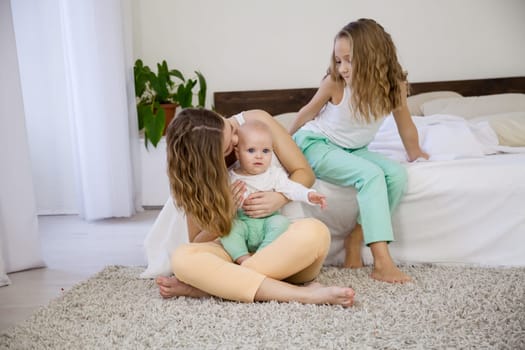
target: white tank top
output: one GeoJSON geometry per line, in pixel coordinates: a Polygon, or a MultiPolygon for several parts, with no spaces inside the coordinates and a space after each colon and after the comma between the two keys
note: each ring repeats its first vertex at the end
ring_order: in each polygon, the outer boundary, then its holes
{"type": "Polygon", "coordinates": [[[386,116],[379,118],[375,121],[368,123],[359,119],[352,109],[350,103],[350,90],[347,85],[344,89],[343,97],[340,103],[336,105],[329,102],[324,106],[316,117],[302,126],[300,130],[306,130],[321,134],[327,138],[332,142],[344,148],[355,149],[363,147],[369,144],[373,139],[386,116]]]}

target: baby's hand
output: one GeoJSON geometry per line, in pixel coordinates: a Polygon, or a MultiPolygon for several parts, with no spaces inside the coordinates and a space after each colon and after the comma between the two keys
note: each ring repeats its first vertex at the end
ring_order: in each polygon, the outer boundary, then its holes
{"type": "Polygon", "coordinates": [[[247,254],[245,255],[244,255],[235,260],[235,263],[239,265],[242,265],[243,262],[251,257],[252,254],[247,254]]]}
{"type": "Polygon", "coordinates": [[[317,192],[309,192],[308,195],[308,200],[312,203],[320,205],[321,209],[326,209],[327,205],[326,198],[326,196],[317,192]]]}

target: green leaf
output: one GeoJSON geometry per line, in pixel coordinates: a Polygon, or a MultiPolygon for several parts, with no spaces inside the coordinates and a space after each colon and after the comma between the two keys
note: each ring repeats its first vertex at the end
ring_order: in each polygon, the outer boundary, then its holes
{"type": "Polygon", "coordinates": [[[204,107],[205,105],[207,89],[207,85],[205,77],[199,71],[195,71],[196,74],[198,78],[200,88],[198,94],[198,106],[200,107],[204,107]]]}
{"type": "Polygon", "coordinates": [[[185,82],[185,78],[183,74],[179,70],[175,69],[171,70],[170,69],[169,73],[171,76],[175,76],[176,77],[182,81],[185,82]]]}
{"type": "Polygon", "coordinates": [[[155,113],[150,109],[144,116],[144,120],[145,138],[147,139],[156,147],[162,136],[164,130],[165,124],[165,112],[160,106],[158,102],[155,102],[154,109],[155,113]]]}
{"type": "Polygon", "coordinates": [[[144,127],[144,120],[146,120],[151,117],[153,113],[152,109],[152,105],[140,104],[137,106],[138,120],[138,127],[139,131],[143,129],[144,127]]]}
{"type": "Polygon", "coordinates": [[[169,69],[168,68],[167,63],[164,59],[161,64],[157,63],[157,75],[152,82],[152,86],[154,90],[156,95],[156,99],[161,103],[168,103],[172,102],[172,90],[174,86],[174,83],[171,78],[169,69]]]}
{"type": "Polygon", "coordinates": [[[147,75],[144,74],[144,69],[143,62],[139,59],[135,61],[134,70],[134,79],[135,91],[135,95],[140,98],[143,94],[146,88],[147,80],[147,75]]]}
{"type": "Polygon", "coordinates": [[[193,87],[196,85],[197,81],[192,79],[188,79],[185,85],[180,84],[177,90],[177,100],[179,104],[182,108],[192,107],[193,93],[193,87]]]}

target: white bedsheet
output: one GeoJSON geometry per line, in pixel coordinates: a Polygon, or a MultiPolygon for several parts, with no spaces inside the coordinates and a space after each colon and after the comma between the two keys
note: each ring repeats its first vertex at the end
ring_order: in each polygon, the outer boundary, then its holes
{"type": "MultiPolygon", "coordinates": [[[[449,161],[412,163],[406,164],[408,173],[408,189],[393,217],[395,241],[390,244],[390,251],[395,261],[402,263],[426,263],[471,264],[494,266],[525,266],[525,154],[499,154],[476,159],[468,159],[449,161]]],[[[344,259],[343,242],[346,231],[339,227],[332,231],[332,249],[327,264],[340,264],[344,259]]],[[[368,248],[363,248],[365,264],[373,262],[368,248]]]]}
{"type": "Polygon", "coordinates": [[[409,178],[408,190],[393,218],[393,224],[397,242],[391,243],[391,251],[394,258],[404,262],[463,263],[490,265],[525,266],[525,154],[500,154],[485,157],[481,159],[467,159],[448,162],[410,164],[408,168],[409,178]]]}

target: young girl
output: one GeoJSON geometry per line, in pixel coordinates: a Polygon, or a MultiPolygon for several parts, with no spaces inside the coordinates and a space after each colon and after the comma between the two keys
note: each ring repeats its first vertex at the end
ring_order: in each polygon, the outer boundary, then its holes
{"type": "MultiPolygon", "coordinates": [[[[288,199],[300,201],[313,205],[318,204],[323,208],[327,207],[325,196],[297,182],[290,180],[284,169],[275,165],[275,161],[273,153],[273,140],[271,132],[267,125],[259,121],[253,121],[245,122],[238,130],[238,143],[234,150],[239,163],[229,171],[232,183],[238,180],[245,183],[247,189],[245,193],[246,197],[253,193],[264,191],[275,191],[281,193],[288,199]]],[[[251,257],[252,253],[260,250],[267,246],[280,236],[289,227],[290,221],[283,215],[276,211],[268,216],[261,218],[253,218],[246,215],[242,209],[238,209],[231,232],[220,239],[223,246],[230,256],[239,265],[251,257]]]]}
{"type": "MultiPolygon", "coordinates": [[[[217,239],[231,231],[234,216],[243,199],[244,185],[237,181],[231,187],[225,157],[232,152],[237,143],[237,133],[240,126],[246,121],[256,120],[266,124],[272,133],[274,151],[292,179],[309,187],[314,181],[313,172],[290,136],[269,114],[262,111],[248,111],[226,119],[212,111],[204,109],[184,109],[170,124],[167,131],[168,174],[172,195],[177,206],[185,211],[188,227],[189,243],[178,247],[171,255],[171,265],[175,276],[155,279],[164,298],[179,296],[200,297],[212,295],[227,299],[246,302],[275,300],[317,304],[337,304],[345,307],[353,305],[354,291],[348,287],[326,286],[315,283],[300,285],[314,280],[321,269],[330,245],[330,237],[327,227],[317,219],[302,219],[294,222],[273,242],[239,265],[235,264],[217,239]]],[[[281,207],[289,201],[279,192],[258,192],[245,199],[242,208],[250,217],[265,217],[281,207]]]]}
{"type": "Polygon", "coordinates": [[[353,186],[358,190],[357,199],[360,211],[357,225],[345,241],[346,256],[345,267],[362,267],[361,250],[363,233],[365,242],[371,249],[374,260],[374,267],[371,277],[378,280],[390,282],[406,282],[411,278],[398,269],[390,256],[387,244],[393,240],[391,214],[399,202],[405,190],[407,179],[406,172],[403,166],[378,154],[368,151],[367,146],[373,139],[384,118],[392,112],[410,161],[429,156],[420,149],[417,130],[412,121],[407,105],[406,75],[398,62],[395,47],[390,36],[378,23],[370,19],[360,19],[345,26],[335,37],[330,67],[318,90],[310,102],[300,110],[290,130],[294,139],[303,152],[318,178],[342,186],[353,186]]]}

